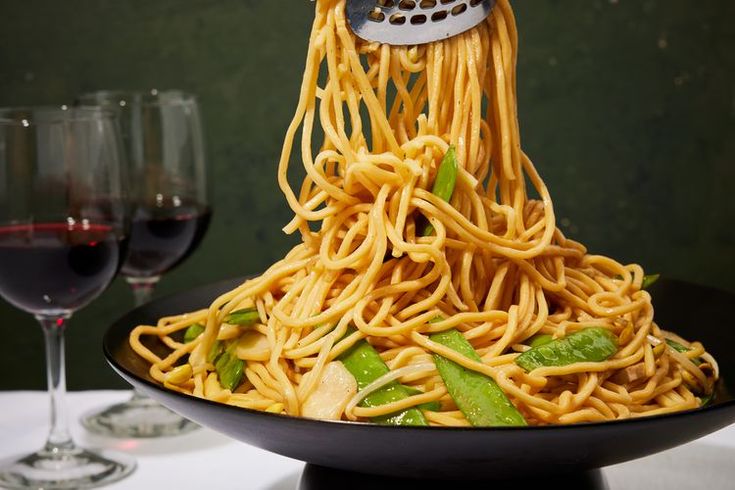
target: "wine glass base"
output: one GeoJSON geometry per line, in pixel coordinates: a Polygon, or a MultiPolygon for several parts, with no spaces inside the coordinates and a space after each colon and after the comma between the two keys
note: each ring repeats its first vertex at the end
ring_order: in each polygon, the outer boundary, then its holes
{"type": "Polygon", "coordinates": [[[135,460],[125,455],[103,450],[88,450],[76,448],[52,451],[45,449],[22,458],[0,468],[0,488],[15,489],[41,489],[45,490],[62,489],[80,489],[91,488],[109,484],[127,476],[135,470],[136,466],[135,460]]]}
{"type": "Polygon", "coordinates": [[[151,438],[183,435],[199,428],[197,424],[175,413],[151,399],[145,397],[135,396],[131,400],[108,407],[101,411],[82,418],[81,423],[89,431],[96,434],[110,437],[127,438],[151,438]]]}

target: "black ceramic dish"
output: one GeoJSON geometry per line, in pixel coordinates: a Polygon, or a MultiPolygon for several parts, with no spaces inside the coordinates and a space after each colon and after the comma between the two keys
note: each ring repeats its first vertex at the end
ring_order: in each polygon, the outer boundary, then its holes
{"type": "Polygon", "coordinates": [[[197,422],[243,442],[286,456],[318,465],[343,470],[411,478],[480,479],[582,471],[631,460],[688,442],[735,422],[735,402],[729,394],[735,390],[735,356],[735,325],[730,325],[735,295],[676,281],[661,280],[652,290],[658,323],[688,338],[702,341],[719,362],[722,378],[715,403],[707,408],[667,415],[603,423],[523,428],[469,428],[465,429],[388,427],[356,423],[319,421],[242,409],[184,395],[165,389],[152,381],[148,374],[148,365],[130,349],[127,339],[130,329],[141,323],[154,323],[159,317],[205,307],[219,294],[233,287],[241,281],[233,280],[202,287],[153,302],[132,311],[116,322],[104,337],[105,355],[115,370],[134,386],[171,409],[197,422]]]}

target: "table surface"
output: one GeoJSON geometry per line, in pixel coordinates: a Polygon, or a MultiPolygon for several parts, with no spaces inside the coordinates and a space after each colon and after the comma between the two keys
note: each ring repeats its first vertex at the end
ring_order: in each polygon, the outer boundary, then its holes
{"type": "MultiPolygon", "coordinates": [[[[183,436],[151,440],[115,439],[99,437],[85,432],[78,422],[80,416],[99,407],[125,400],[131,394],[127,391],[86,391],[67,394],[73,435],[78,443],[90,447],[114,449],[135,456],[139,467],[129,478],[107,487],[112,490],[159,488],[200,489],[296,490],[304,464],[233,440],[207,429],[202,429],[183,436]],[[232,468],[237,468],[234,479],[232,468]]],[[[732,490],[735,474],[735,425],[689,444],[632,462],[608,467],[603,470],[611,490],[671,490],[697,488],[712,490],[732,490]]],[[[44,392],[10,391],[0,393],[1,416],[0,421],[0,461],[31,452],[42,446],[48,429],[48,399],[44,392]]]]}

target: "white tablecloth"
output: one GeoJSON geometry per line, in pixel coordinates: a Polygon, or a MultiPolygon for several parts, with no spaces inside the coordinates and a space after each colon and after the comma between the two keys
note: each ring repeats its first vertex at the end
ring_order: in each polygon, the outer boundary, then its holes
{"type": "MultiPolygon", "coordinates": [[[[232,440],[205,428],[184,436],[152,440],[119,440],[98,437],[85,432],[78,422],[79,417],[86,412],[128,398],[130,394],[124,391],[88,391],[69,393],[68,400],[73,434],[77,442],[90,447],[102,447],[118,450],[134,456],[138,462],[138,468],[129,478],[105,488],[112,490],[168,489],[271,490],[296,490],[304,463],[267,452],[232,440]],[[241,479],[237,485],[233,486],[232,473],[234,468],[241,479]]],[[[649,457],[604,469],[604,473],[611,490],[669,490],[690,489],[735,490],[735,425],[693,443],[649,457]]],[[[0,461],[36,450],[44,443],[48,428],[48,401],[45,392],[0,392],[0,461]]]]}

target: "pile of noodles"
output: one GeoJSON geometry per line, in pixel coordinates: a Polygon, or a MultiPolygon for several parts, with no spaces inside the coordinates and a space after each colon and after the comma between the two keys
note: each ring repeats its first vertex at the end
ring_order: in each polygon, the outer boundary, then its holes
{"type": "Polygon", "coordinates": [[[396,47],[361,41],[351,31],[345,19],[345,0],[317,0],[299,103],[285,138],[277,180],[296,217],[283,229],[288,233],[300,232],[303,241],[261,275],[214,300],[208,309],[161,319],[157,326],[138,326],[130,336],[132,348],[151,363],[150,375],[172,389],[238,406],[300,415],[303,400],[315,389],[325,365],[365,337],[393,371],[407,367],[399,381],[424,393],[371,409],[351,402],[342,419],[363,420],[438,399],[443,410],[425,413],[431,425],[459,426],[468,424],[448,394],[431,357],[436,352],[494,379],[531,424],[572,423],[650,415],[699,407],[701,394],[710,390],[718,368],[699,342],[688,343],[656,325],[650,295],[641,286],[644,273],[640,265],[623,265],[608,257],[587,254],[584,246],[565,237],[557,227],[549,191],[520,145],[516,98],[517,30],[508,0],[499,0],[488,20],[468,32],[440,42],[412,47],[396,47]],[[540,368],[528,373],[513,362],[531,336],[540,333],[561,337],[587,327],[603,327],[618,335],[620,350],[606,361],[540,368]],[[268,337],[270,359],[246,364],[244,383],[233,393],[221,387],[206,355],[216,338],[232,338],[241,332],[222,321],[232,310],[255,305],[262,320],[254,328],[268,337]],[[430,192],[438,166],[450,145],[455,145],[460,166],[454,196],[448,204],[430,192]],[[428,334],[453,328],[460,330],[479,353],[483,362],[474,362],[430,340],[428,334]],[[286,175],[296,139],[306,175],[299,189],[291,188],[286,175]],[[171,351],[163,359],[144,346],[141,336],[157,336],[171,351]],[[197,321],[207,328],[195,342],[181,343],[181,331],[197,321]],[[190,378],[168,383],[166,374],[184,361],[192,367],[190,378]],[[666,347],[667,336],[690,348],[685,354],[666,347]],[[428,218],[436,233],[426,237],[416,232],[428,218]],[[315,123],[324,131],[320,147],[312,147],[315,123]],[[690,360],[704,357],[708,362],[698,365],[690,360]],[[619,376],[629,368],[638,376],[619,376]]]}

